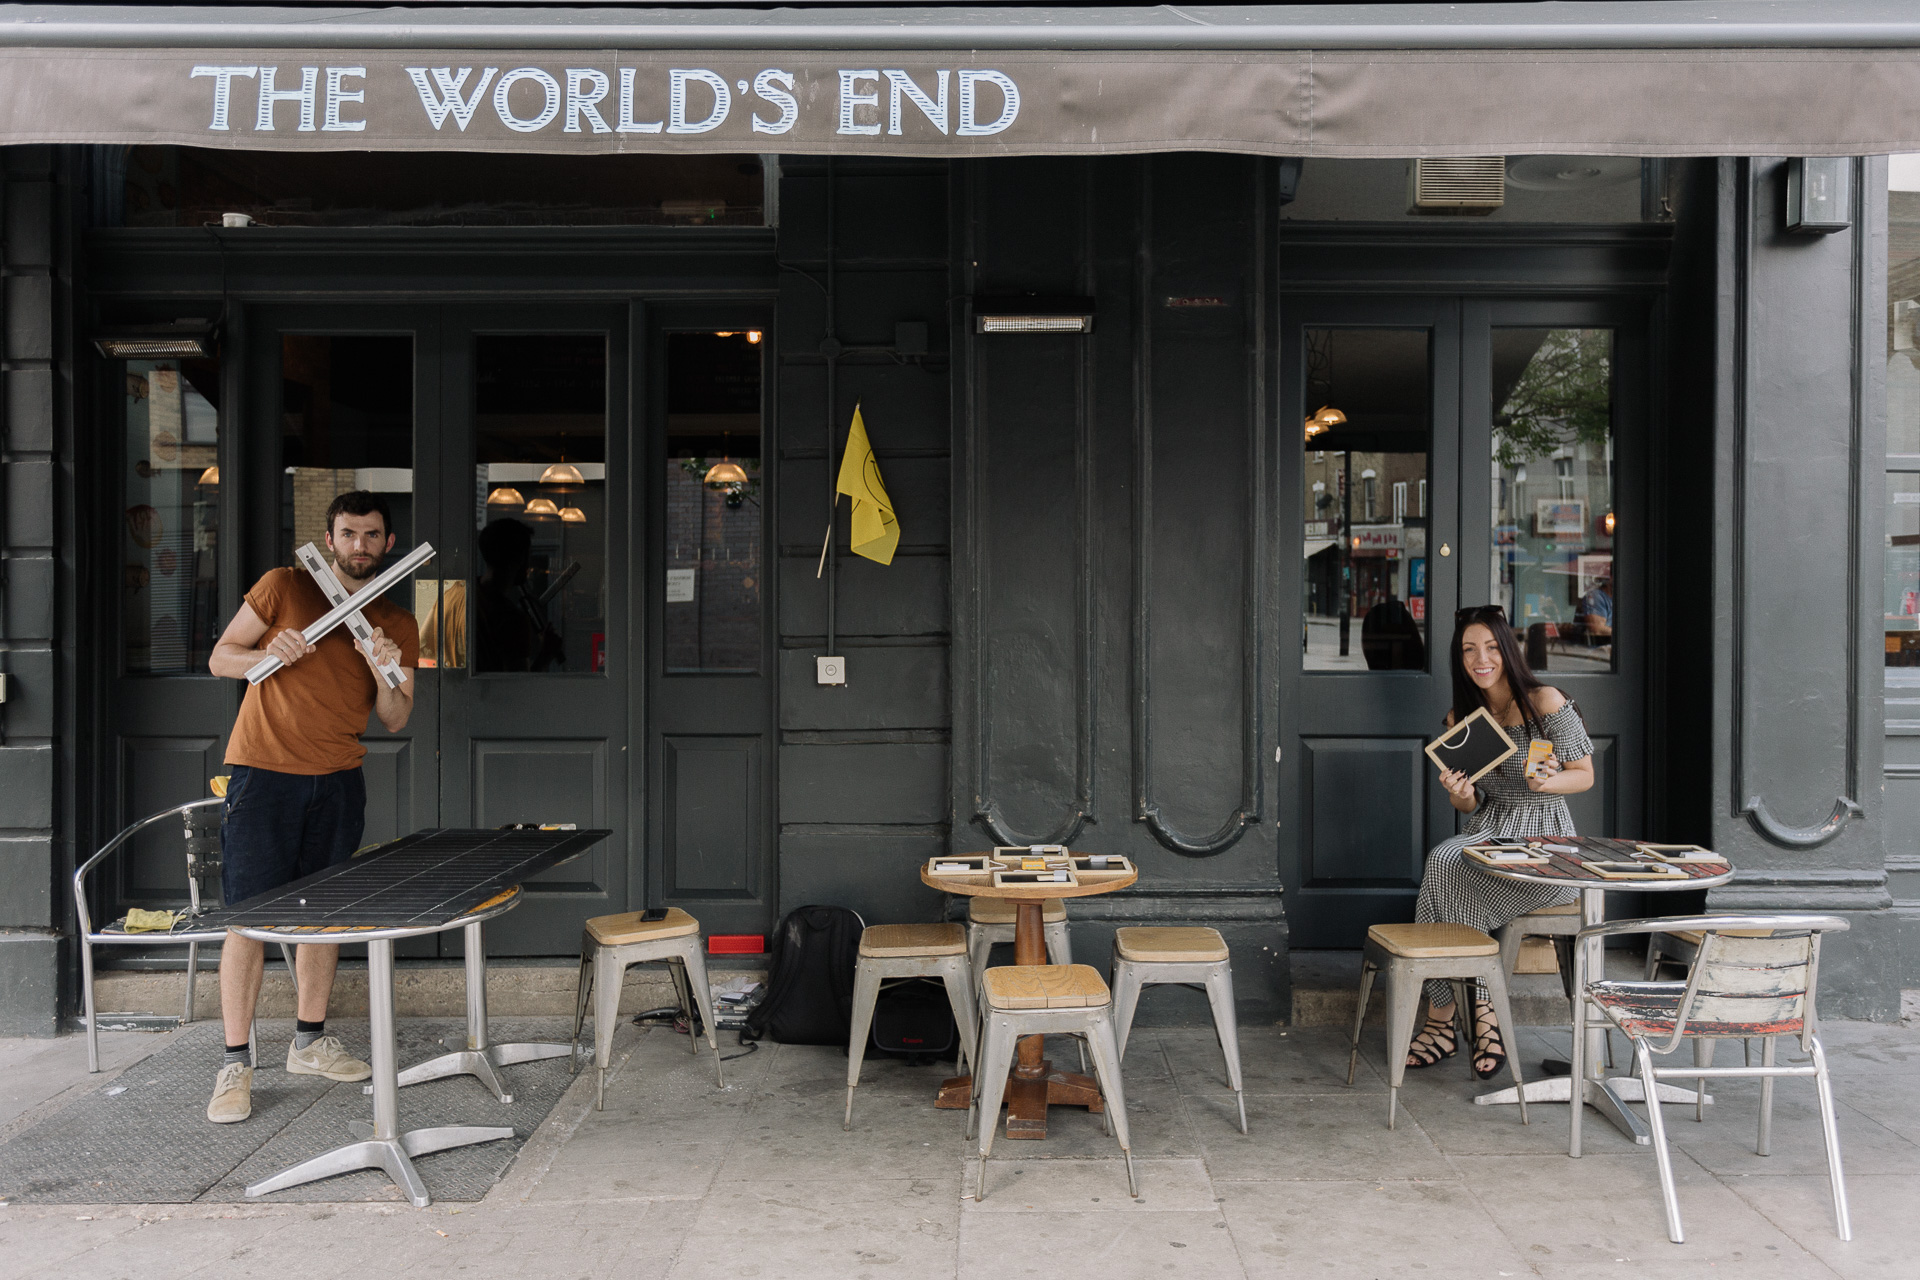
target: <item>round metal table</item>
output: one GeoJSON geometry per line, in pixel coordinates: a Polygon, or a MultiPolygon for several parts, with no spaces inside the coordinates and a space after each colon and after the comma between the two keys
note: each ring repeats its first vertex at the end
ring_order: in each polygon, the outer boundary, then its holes
{"type": "MultiPolygon", "coordinates": [[[[1639,1145],[1651,1143],[1647,1126],[1625,1103],[1645,1099],[1637,1076],[1604,1076],[1605,1036],[1611,1024],[1585,996],[1589,972],[1605,975],[1602,939],[1595,937],[1573,946],[1574,1034],[1572,1038],[1571,1070],[1567,1076],[1531,1082],[1524,1086],[1527,1102],[1571,1102],[1575,1096],[1602,1113],[1639,1145]]],[[[1685,876],[1659,879],[1610,879],[1586,868],[1581,858],[1555,853],[1547,866],[1494,866],[1466,857],[1467,864],[1489,876],[1579,890],[1583,929],[1604,922],[1605,894],[1612,892],[1653,893],[1709,889],[1729,882],[1734,874],[1730,863],[1684,865],[1685,876]]],[[[1583,856],[1630,861],[1628,852],[1638,841],[1581,837],[1539,837],[1521,841],[1486,840],[1486,844],[1553,843],[1579,847],[1583,856]]],[[[1569,1156],[1580,1157],[1583,1106],[1570,1106],[1569,1156]]],[[[1661,1102],[1694,1102],[1696,1092],[1664,1083],[1658,1087],[1661,1102]]],[[[1476,1097],[1475,1102],[1485,1105],[1517,1102],[1521,1090],[1512,1087],[1476,1097]]]]}
{"type": "MultiPolygon", "coordinates": [[[[1104,1108],[1097,1080],[1081,1074],[1054,1070],[1044,1055],[1044,1036],[1022,1037],[1007,1087],[1007,1138],[1035,1140],[1046,1138],[1047,1108],[1052,1105],[1080,1105],[1098,1113],[1104,1108]]],[[[1137,881],[1137,870],[1099,881],[1074,885],[993,886],[991,875],[935,875],[922,864],[920,875],[924,883],[943,892],[962,896],[998,898],[1015,904],[1015,964],[1024,966],[1049,964],[1043,934],[1043,905],[1046,901],[1093,896],[1126,888],[1137,881]]],[[[971,1076],[960,1076],[943,1082],[936,1104],[939,1108],[966,1109],[971,1098],[971,1076]]],[[[995,1117],[982,1119],[982,1124],[998,1122],[995,1117]]]]}
{"type": "MultiPolygon", "coordinates": [[[[433,1152],[515,1136],[512,1127],[454,1126],[398,1131],[398,1076],[394,995],[394,941],[477,926],[516,907],[522,895],[519,885],[498,894],[466,914],[438,925],[396,928],[239,927],[232,932],[263,942],[347,944],[360,942],[367,945],[373,1112],[373,1122],[354,1121],[348,1126],[356,1140],[246,1187],[246,1196],[255,1197],[362,1168],[382,1168],[416,1208],[432,1202],[410,1158],[433,1152]]],[[[484,992],[484,973],[480,974],[480,990],[484,992]]]]}

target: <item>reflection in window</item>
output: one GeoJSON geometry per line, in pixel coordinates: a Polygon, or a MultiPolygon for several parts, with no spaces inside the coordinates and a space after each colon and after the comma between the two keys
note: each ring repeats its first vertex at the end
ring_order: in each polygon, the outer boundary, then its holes
{"type": "Polygon", "coordinates": [[[762,561],[761,350],[758,330],[713,333],[677,332],[668,337],[668,459],[665,471],[665,666],[669,673],[758,673],[762,667],[762,561]]]}
{"type": "Polygon", "coordinates": [[[1305,671],[1427,669],[1427,479],[1431,429],[1429,336],[1427,330],[1319,329],[1306,331],[1306,397],[1310,415],[1305,423],[1303,661],[1305,671]]]}
{"type": "Polygon", "coordinates": [[[1886,521],[1883,598],[1885,657],[1887,666],[1920,666],[1920,153],[1889,157],[1888,342],[1886,357],[1887,451],[1886,521]]]}
{"type": "Polygon", "coordinates": [[[1608,330],[1544,329],[1495,329],[1492,336],[1492,511],[1493,595],[1524,638],[1531,667],[1575,671],[1612,669],[1615,625],[1612,370],[1613,334],[1608,330]]]}
{"type": "Polygon", "coordinates": [[[607,648],[607,488],[606,484],[607,354],[604,334],[574,335],[491,335],[475,338],[476,487],[482,494],[476,515],[477,578],[470,589],[444,597],[445,630],[457,632],[470,614],[472,669],[483,672],[605,672],[607,648]]]}
{"type": "Polygon", "coordinates": [[[211,360],[127,361],[124,366],[125,447],[122,592],[124,669],[130,673],[204,674],[221,622],[217,592],[219,467],[218,362],[211,360]]]}

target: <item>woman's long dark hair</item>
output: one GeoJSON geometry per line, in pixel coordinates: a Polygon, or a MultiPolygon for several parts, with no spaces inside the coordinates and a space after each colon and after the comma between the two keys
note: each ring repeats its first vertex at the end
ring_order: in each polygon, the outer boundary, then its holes
{"type": "Polygon", "coordinates": [[[1489,707],[1484,692],[1466,673],[1462,657],[1462,646],[1466,628],[1481,624],[1489,629],[1501,656],[1506,684],[1523,717],[1523,723],[1530,737],[1545,738],[1544,724],[1534,710],[1532,693],[1546,686],[1534,676],[1521,645],[1501,606],[1490,605],[1460,611],[1456,616],[1449,658],[1454,724],[1459,724],[1477,709],[1489,707]]]}

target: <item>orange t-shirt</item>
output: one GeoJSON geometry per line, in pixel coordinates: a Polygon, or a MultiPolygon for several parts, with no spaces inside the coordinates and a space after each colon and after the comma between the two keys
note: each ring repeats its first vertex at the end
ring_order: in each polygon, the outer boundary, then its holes
{"type": "MultiPolygon", "coordinates": [[[[374,675],[344,624],[322,637],[311,653],[247,690],[225,757],[226,763],[301,775],[320,775],[356,768],[366,753],[360,740],[373,710],[378,686],[374,675]]],[[[305,569],[281,568],[267,572],[246,596],[246,601],[268,627],[260,647],[282,630],[302,631],[332,608],[305,569]]],[[[401,666],[410,670],[418,666],[418,628],[412,615],[384,598],[362,607],[366,620],[401,647],[401,666]]]]}

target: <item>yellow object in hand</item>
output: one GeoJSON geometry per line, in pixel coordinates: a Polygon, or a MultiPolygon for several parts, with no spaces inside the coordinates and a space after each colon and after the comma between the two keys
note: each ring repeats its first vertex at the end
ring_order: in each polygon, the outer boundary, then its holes
{"type": "Polygon", "coordinates": [[[222,798],[226,796],[231,775],[218,775],[210,779],[210,788],[214,796],[222,798]]]}

